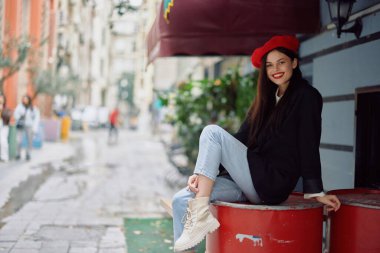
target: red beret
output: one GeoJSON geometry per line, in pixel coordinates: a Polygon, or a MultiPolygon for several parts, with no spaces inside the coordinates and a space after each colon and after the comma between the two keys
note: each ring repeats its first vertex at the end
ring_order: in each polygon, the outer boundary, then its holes
{"type": "Polygon", "coordinates": [[[274,49],[280,47],[282,47],[290,50],[297,54],[299,48],[299,44],[300,44],[298,40],[295,36],[289,35],[280,35],[272,37],[269,41],[268,41],[261,47],[255,49],[251,57],[251,61],[253,65],[257,68],[261,68],[261,61],[263,56],[274,49]]]}

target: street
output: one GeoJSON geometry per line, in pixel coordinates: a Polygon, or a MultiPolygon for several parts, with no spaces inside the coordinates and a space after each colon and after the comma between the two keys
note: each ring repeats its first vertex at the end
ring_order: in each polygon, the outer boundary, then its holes
{"type": "MultiPolygon", "coordinates": [[[[178,182],[181,176],[168,160],[164,146],[157,137],[153,138],[148,130],[141,129],[137,131],[125,130],[120,130],[118,143],[111,145],[107,143],[107,129],[84,132],[73,132],[69,143],[59,145],[66,146],[61,150],[68,149],[72,151],[71,155],[63,160],[53,162],[39,174],[45,177],[39,180],[42,184],[35,186],[18,186],[18,193],[14,191],[5,207],[14,202],[20,202],[15,210],[8,211],[9,216],[3,214],[2,226],[0,232],[0,253],[35,253],[39,252],[48,253],[119,253],[126,252],[126,243],[123,230],[123,217],[160,217],[165,215],[165,210],[159,205],[160,196],[171,198],[180,185],[167,184],[169,179],[175,177],[174,181],[178,182]]],[[[52,152],[45,145],[42,150],[33,152],[32,163],[41,158],[36,155],[52,152]]],[[[39,170],[34,167],[25,170],[39,170]]]]}

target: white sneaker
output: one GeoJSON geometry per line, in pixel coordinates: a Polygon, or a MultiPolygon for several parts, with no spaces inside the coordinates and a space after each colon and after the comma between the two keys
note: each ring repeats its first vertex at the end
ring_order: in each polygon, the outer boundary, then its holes
{"type": "Polygon", "coordinates": [[[209,197],[202,197],[189,200],[188,204],[186,220],[183,232],[179,239],[175,243],[174,247],[174,251],[177,252],[184,251],[193,247],[200,243],[204,239],[207,234],[212,232],[216,230],[220,225],[216,218],[213,216],[209,210],[209,197]]]}

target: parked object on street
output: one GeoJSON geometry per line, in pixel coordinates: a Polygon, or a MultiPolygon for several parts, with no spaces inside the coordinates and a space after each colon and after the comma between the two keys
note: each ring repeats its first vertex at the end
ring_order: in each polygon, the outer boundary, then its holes
{"type": "Polygon", "coordinates": [[[61,139],[64,140],[68,140],[71,127],[71,120],[69,116],[67,115],[66,115],[61,118],[61,139]]]}
{"type": "Polygon", "coordinates": [[[22,142],[23,144],[23,138],[26,138],[27,143],[26,148],[26,154],[25,156],[26,160],[30,160],[31,156],[31,152],[32,146],[33,136],[37,134],[39,129],[40,117],[40,113],[37,107],[33,106],[31,97],[27,95],[24,95],[20,104],[16,108],[14,113],[14,117],[16,122],[17,133],[18,139],[18,150],[16,159],[21,159],[21,151],[23,147],[22,142]]]}
{"type": "Polygon", "coordinates": [[[248,203],[230,203],[217,201],[211,205],[211,211],[219,221],[221,225],[217,231],[208,235],[206,241],[206,248],[208,253],[227,253],[231,252],[248,253],[254,252],[299,253],[322,253],[323,208],[322,204],[309,200],[305,200],[301,194],[292,194],[287,201],[277,206],[255,205],[248,203]]]}
{"type": "Polygon", "coordinates": [[[380,253],[380,190],[358,189],[344,189],[331,191],[330,193],[339,196],[342,203],[341,208],[338,213],[331,213],[330,218],[330,238],[329,242],[330,246],[329,253],[380,253]]]}
{"type": "Polygon", "coordinates": [[[139,120],[140,109],[138,107],[134,106],[132,106],[129,111],[129,129],[134,130],[136,130],[138,128],[139,120]]]}
{"type": "Polygon", "coordinates": [[[82,116],[82,122],[88,125],[88,127],[93,128],[97,128],[99,125],[98,119],[98,115],[97,108],[94,106],[87,106],[83,109],[82,116]]]}
{"type": "Polygon", "coordinates": [[[8,144],[9,142],[9,159],[12,160],[17,158],[18,143],[17,140],[17,130],[15,125],[14,124],[10,124],[9,127],[8,144]]]}
{"type": "Polygon", "coordinates": [[[94,128],[107,127],[109,118],[109,110],[107,107],[87,106],[78,106],[71,109],[70,113],[71,121],[72,121],[71,126],[71,130],[86,130],[89,128],[94,128]]]}
{"type": "Polygon", "coordinates": [[[61,125],[61,121],[60,123],[59,119],[42,119],[43,130],[44,140],[54,142],[59,140],[60,139],[61,125]]]}
{"type": "Polygon", "coordinates": [[[98,122],[98,126],[103,128],[107,127],[108,123],[109,113],[109,109],[106,107],[99,107],[98,110],[97,116],[98,122]]]}
{"type": "Polygon", "coordinates": [[[82,113],[83,109],[79,108],[72,108],[70,112],[70,116],[72,121],[72,126],[71,124],[72,130],[82,130],[82,113]]]}
{"type": "Polygon", "coordinates": [[[129,119],[129,129],[134,130],[136,130],[138,127],[138,117],[136,116],[130,116],[129,119]]]}

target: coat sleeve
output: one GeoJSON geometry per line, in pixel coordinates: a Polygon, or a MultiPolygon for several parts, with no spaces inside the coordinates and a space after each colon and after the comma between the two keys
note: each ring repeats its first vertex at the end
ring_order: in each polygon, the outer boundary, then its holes
{"type": "Polygon", "coordinates": [[[299,158],[301,173],[302,178],[303,176],[303,189],[304,193],[319,193],[323,191],[323,187],[321,175],[321,166],[319,149],[321,134],[321,123],[322,104],[323,106],[322,98],[318,91],[313,89],[306,90],[301,99],[299,110],[300,119],[298,129],[298,142],[299,158]]]}
{"type": "Polygon", "coordinates": [[[232,135],[246,146],[248,139],[249,128],[248,124],[248,120],[246,118],[244,121],[237,132],[234,134],[232,135]]]}
{"type": "Polygon", "coordinates": [[[23,114],[22,109],[23,108],[19,105],[17,105],[13,115],[16,122],[20,119],[22,114],[23,114]]]}

